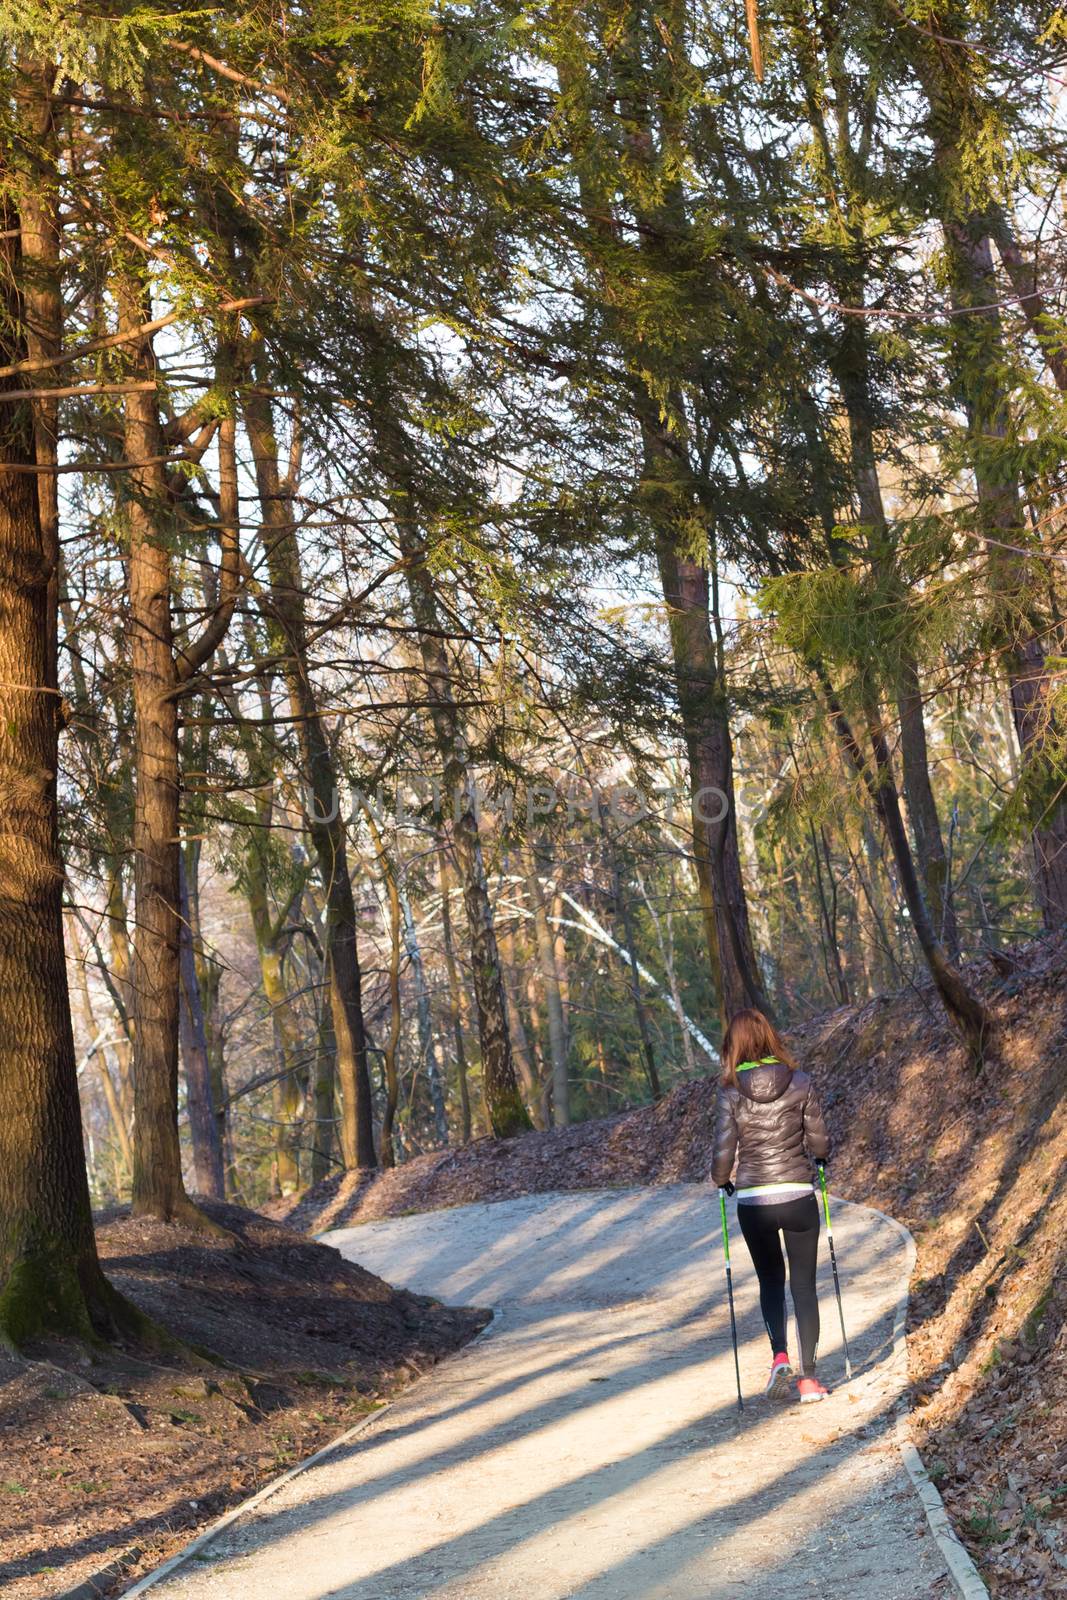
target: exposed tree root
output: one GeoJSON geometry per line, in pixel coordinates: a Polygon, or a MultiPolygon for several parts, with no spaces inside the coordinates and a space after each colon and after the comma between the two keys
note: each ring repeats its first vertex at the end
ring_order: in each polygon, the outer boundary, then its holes
{"type": "MultiPolygon", "coordinates": [[[[55,1250],[25,1256],[14,1266],[0,1293],[0,1347],[21,1356],[37,1342],[57,1337],[74,1338],[90,1346],[127,1343],[150,1354],[208,1369],[229,1366],[210,1351],[187,1344],[146,1314],[109,1282],[94,1259],[79,1263],[55,1250]]],[[[215,1229],[230,1239],[227,1230],[215,1229]]]]}
{"type": "Polygon", "coordinates": [[[164,1204],[154,1205],[146,1202],[134,1203],[131,1214],[182,1226],[228,1243],[236,1245],[240,1243],[238,1236],[222,1224],[217,1222],[193,1199],[183,1193],[164,1204]]]}

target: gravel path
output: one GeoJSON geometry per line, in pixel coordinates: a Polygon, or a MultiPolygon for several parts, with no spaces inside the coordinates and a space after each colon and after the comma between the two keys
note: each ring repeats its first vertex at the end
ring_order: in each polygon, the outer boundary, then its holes
{"type": "Polygon", "coordinates": [[[856,1375],[846,1387],[828,1262],[820,1261],[824,1378],[835,1392],[823,1406],[772,1405],[760,1398],[769,1355],[745,1247],[731,1223],[746,1411],[737,1415],[715,1191],[687,1184],[670,1188],[546,1195],[405,1217],[324,1236],[354,1260],[399,1284],[452,1301],[493,1306],[498,1314],[486,1335],[413,1386],[352,1443],[288,1484],[154,1590],[160,1600],[591,1600],[946,1600],[953,1590],[888,1430],[904,1378],[892,1333],[907,1280],[908,1246],[895,1225],[865,1207],[836,1203],[835,1237],[846,1285],[846,1317],[856,1375]]]}

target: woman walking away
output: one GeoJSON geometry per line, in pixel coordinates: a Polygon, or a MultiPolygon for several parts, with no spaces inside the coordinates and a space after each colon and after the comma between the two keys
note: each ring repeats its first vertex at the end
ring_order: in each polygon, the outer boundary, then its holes
{"type": "Polygon", "coordinates": [[[733,1016],[722,1046],[712,1169],[712,1181],[729,1194],[736,1192],[731,1176],[737,1155],[737,1217],[758,1277],[761,1309],[774,1356],[766,1389],[767,1397],[785,1398],[794,1374],[787,1350],[784,1262],[780,1235],[784,1235],[791,1292],[800,1339],[801,1373],[797,1387],[803,1403],[825,1400],[827,1391],[814,1375],[820,1326],[816,1279],[820,1217],[812,1183],[811,1161],[822,1167],[829,1156],[829,1140],[820,1105],[808,1074],[799,1068],[771,1023],[759,1010],[745,1009],[733,1016]]]}

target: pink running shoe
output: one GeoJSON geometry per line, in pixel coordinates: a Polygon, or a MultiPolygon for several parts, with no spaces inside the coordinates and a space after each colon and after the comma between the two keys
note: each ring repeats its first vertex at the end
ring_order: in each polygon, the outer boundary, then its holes
{"type": "Polygon", "coordinates": [[[773,1399],[782,1399],[786,1397],[793,1372],[787,1352],[781,1352],[774,1356],[765,1390],[765,1397],[773,1399]]]}
{"type": "Polygon", "coordinates": [[[829,1398],[829,1392],[819,1380],[813,1377],[801,1377],[798,1382],[798,1393],[801,1404],[808,1403],[820,1402],[829,1398]]]}

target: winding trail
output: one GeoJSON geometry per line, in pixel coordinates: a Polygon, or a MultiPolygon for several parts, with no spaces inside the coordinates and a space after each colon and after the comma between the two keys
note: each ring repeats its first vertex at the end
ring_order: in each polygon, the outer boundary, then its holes
{"type": "Polygon", "coordinates": [[[341,1252],[392,1281],[447,1300],[492,1306],[498,1313],[486,1335],[413,1386],[353,1441],[293,1480],[152,1590],[159,1600],[709,1600],[945,1600],[954,1592],[890,1433],[905,1376],[893,1334],[907,1294],[908,1240],[892,1222],[867,1208],[836,1201],[835,1232],[846,1291],[846,1317],[856,1376],[846,1387],[828,1261],[820,1259],[824,1378],[835,1392],[822,1406],[771,1405],[760,1398],[768,1357],[750,1264],[732,1223],[745,1411],[737,1416],[715,1190],[682,1187],[537,1196],[407,1217],[325,1235],[341,1252]]]}

